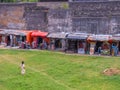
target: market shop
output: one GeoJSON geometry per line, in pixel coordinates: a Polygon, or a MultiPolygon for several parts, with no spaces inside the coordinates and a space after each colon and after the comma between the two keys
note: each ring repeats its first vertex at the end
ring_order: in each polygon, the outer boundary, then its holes
{"type": "Polygon", "coordinates": [[[13,31],[11,30],[2,30],[4,31],[0,31],[1,37],[2,37],[1,44],[5,46],[12,46],[10,45],[14,42],[13,41],[12,35],[13,37],[13,31]]]}
{"type": "Polygon", "coordinates": [[[109,42],[112,36],[113,35],[90,35],[87,39],[87,40],[90,44],[90,55],[97,54],[110,55],[110,52],[111,46],[110,42],[109,42]]]}
{"type": "Polygon", "coordinates": [[[48,32],[36,31],[34,33],[33,31],[31,35],[32,39],[32,46],[33,50],[35,48],[43,49],[47,49],[47,46],[49,42],[49,39],[47,38],[48,32]]]}
{"type": "Polygon", "coordinates": [[[1,44],[4,44],[4,46],[9,46],[13,47],[21,45],[19,43],[21,42],[25,42],[26,38],[26,32],[17,30],[4,29],[6,30],[0,31],[1,39],[1,44]]]}
{"type": "Polygon", "coordinates": [[[111,44],[112,45],[111,48],[111,55],[114,56],[120,55],[120,34],[114,34],[116,35],[112,35],[111,44]]]}
{"type": "Polygon", "coordinates": [[[82,33],[70,33],[69,35],[68,33],[67,40],[67,52],[70,52],[83,54],[88,53],[88,48],[89,46],[87,42],[86,41],[86,40],[88,36],[88,34],[82,33]]]}
{"type": "Polygon", "coordinates": [[[60,33],[59,32],[55,33],[51,33],[47,35],[49,36],[46,37],[50,38],[50,42],[49,47],[50,50],[54,50],[65,51],[66,49],[66,35],[67,37],[68,33],[63,33],[65,32],[60,33]]]}
{"type": "Polygon", "coordinates": [[[5,43],[6,39],[6,36],[4,31],[0,30],[0,45],[6,46],[6,41],[5,43]]]}

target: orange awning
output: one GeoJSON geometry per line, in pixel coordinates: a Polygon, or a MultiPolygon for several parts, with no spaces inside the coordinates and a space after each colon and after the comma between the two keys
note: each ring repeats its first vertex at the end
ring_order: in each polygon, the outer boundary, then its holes
{"type": "Polygon", "coordinates": [[[34,32],[30,35],[33,36],[39,36],[43,38],[47,36],[48,34],[48,32],[44,32],[38,31],[39,32],[34,32]]]}
{"type": "Polygon", "coordinates": [[[33,31],[29,31],[27,34],[26,41],[32,43],[32,40],[31,35],[33,31]]]}

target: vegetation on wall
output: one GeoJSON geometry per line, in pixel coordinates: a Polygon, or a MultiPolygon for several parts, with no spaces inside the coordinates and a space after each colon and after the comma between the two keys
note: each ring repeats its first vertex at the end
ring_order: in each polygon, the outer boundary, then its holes
{"type": "Polygon", "coordinates": [[[5,2],[52,2],[50,1],[54,2],[63,1],[67,1],[69,0],[0,0],[0,2],[4,3],[5,2]]]}
{"type": "Polygon", "coordinates": [[[68,9],[69,7],[67,3],[63,3],[62,6],[64,9],[68,9]]]}
{"type": "Polygon", "coordinates": [[[41,0],[0,0],[1,3],[8,2],[37,2],[41,0]]]}

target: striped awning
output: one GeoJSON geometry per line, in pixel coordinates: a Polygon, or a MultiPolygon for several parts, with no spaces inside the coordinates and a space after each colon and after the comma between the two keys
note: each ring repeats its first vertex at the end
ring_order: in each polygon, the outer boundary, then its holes
{"type": "Polygon", "coordinates": [[[96,41],[109,41],[112,37],[112,35],[90,35],[87,39],[87,40],[96,41]]]}
{"type": "Polygon", "coordinates": [[[116,34],[112,36],[112,40],[120,41],[120,34],[116,34]]]}

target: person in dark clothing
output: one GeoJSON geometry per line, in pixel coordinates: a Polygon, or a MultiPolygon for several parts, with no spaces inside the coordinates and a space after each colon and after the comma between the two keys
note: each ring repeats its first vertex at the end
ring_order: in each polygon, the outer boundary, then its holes
{"type": "Polygon", "coordinates": [[[98,47],[98,54],[101,55],[101,47],[98,47]]]}

